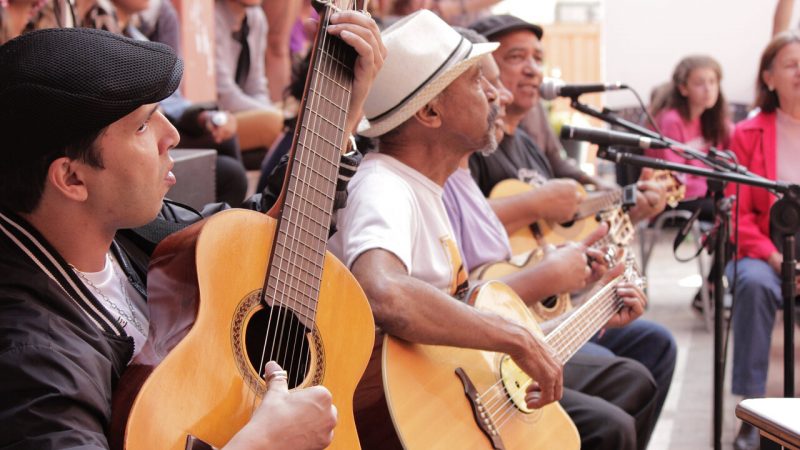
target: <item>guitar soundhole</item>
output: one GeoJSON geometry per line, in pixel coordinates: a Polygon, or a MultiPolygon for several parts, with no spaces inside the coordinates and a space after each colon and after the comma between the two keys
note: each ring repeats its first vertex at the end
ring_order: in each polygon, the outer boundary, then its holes
{"type": "Polygon", "coordinates": [[[542,305],[547,308],[552,308],[556,306],[558,300],[558,296],[551,296],[541,302],[542,305]]]}
{"type": "Polygon", "coordinates": [[[297,317],[291,310],[279,306],[262,308],[255,312],[246,325],[245,336],[245,348],[250,363],[259,375],[263,375],[263,366],[270,360],[276,361],[288,374],[288,384],[290,389],[298,386],[304,381],[312,363],[308,337],[310,330],[300,322],[297,317]]]}

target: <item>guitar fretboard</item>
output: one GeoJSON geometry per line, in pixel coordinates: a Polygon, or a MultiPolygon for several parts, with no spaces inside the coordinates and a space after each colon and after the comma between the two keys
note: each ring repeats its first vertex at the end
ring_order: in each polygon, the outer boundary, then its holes
{"type": "Polygon", "coordinates": [[[313,322],[317,304],[340,159],[340,151],[345,135],[345,124],[352,86],[352,66],[355,56],[351,48],[338,39],[325,33],[318,39],[308,76],[306,93],[301,110],[300,123],[294,138],[294,149],[290,162],[284,203],[277,227],[264,294],[266,298],[295,311],[306,324],[313,322]]]}
{"type": "Polygon", "coordinates": [[[567,362],[596,332],[600,330],[619,309],[622,305],[622,301],[616,294],[616,286],[625,278],[621,276],[611,281],[582,305],[568,318],[546,336],[545,340],[556,352],[556,357],[562,364],[567,362]]]}

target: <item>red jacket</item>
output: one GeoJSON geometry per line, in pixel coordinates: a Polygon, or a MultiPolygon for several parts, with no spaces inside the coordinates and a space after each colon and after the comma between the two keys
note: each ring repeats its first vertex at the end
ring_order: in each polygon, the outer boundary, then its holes
{"type": "MultiPolygon", "coordinates": [[[[769,223],[770,207],[777,198],[763,188],[753,187],[741,184],[739,188],[738,205],[739,212],[738,223],[739,235],[738,258],[748,257],[765,260],[777,250],[770,238],[769,223]]],[[[750,119],[739,123],[736,127],[732,139],[731,145],[741,164],[745,166],[752,172],[774,180],[776,175],[776,113],[762,113],[750,119]]],[[[731,183],[727,186],[726,195],[736,194],[736,185],[731,183]]],[[[736,219],[736,207],[734,207],[734,224],[736,219]]]]}

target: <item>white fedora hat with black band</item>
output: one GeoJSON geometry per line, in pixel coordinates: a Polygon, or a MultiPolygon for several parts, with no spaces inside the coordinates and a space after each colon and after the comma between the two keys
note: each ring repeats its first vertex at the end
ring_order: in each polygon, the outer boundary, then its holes
{"type": "Polygon", "coordinates": [[[383,31],[382,38],[387,50],[387,56],[381,69],[378,73],[364,105],[365,120],[359,128],[359,133],[368,137],[377,137],[395,128],[407,120],[470,67],[478,62],[480,56],[490,53],[498,47],[499,43],[483,43],[473,44],[429,10],[420,10],[402,19],[383,31]]]}

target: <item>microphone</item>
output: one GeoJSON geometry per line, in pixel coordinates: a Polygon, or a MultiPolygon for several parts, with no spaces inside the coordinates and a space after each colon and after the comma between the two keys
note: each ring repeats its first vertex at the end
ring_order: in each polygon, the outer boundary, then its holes
{"type": "Polygon", "coordinates": [[[592,93],[625,89],[629,87],[621,82],[609,83],[583,84],[566,84],[561,80],[553,78],[544,78],[540,86],[540,94],[543,99],[548,100],[552,100],[558,97],[569,97],[573,98],[585,93],[592,93]]]}
{"type": "Polygon", "coordinates": [[[671,148],[670,144],[662,140],[628,133],[589,128],[575,127],[567,125],[562,125],[560,137],[563,139],[586,141],[603,146],[623,146],[638,147],[644,149],[658,149],[671,148]]]}

